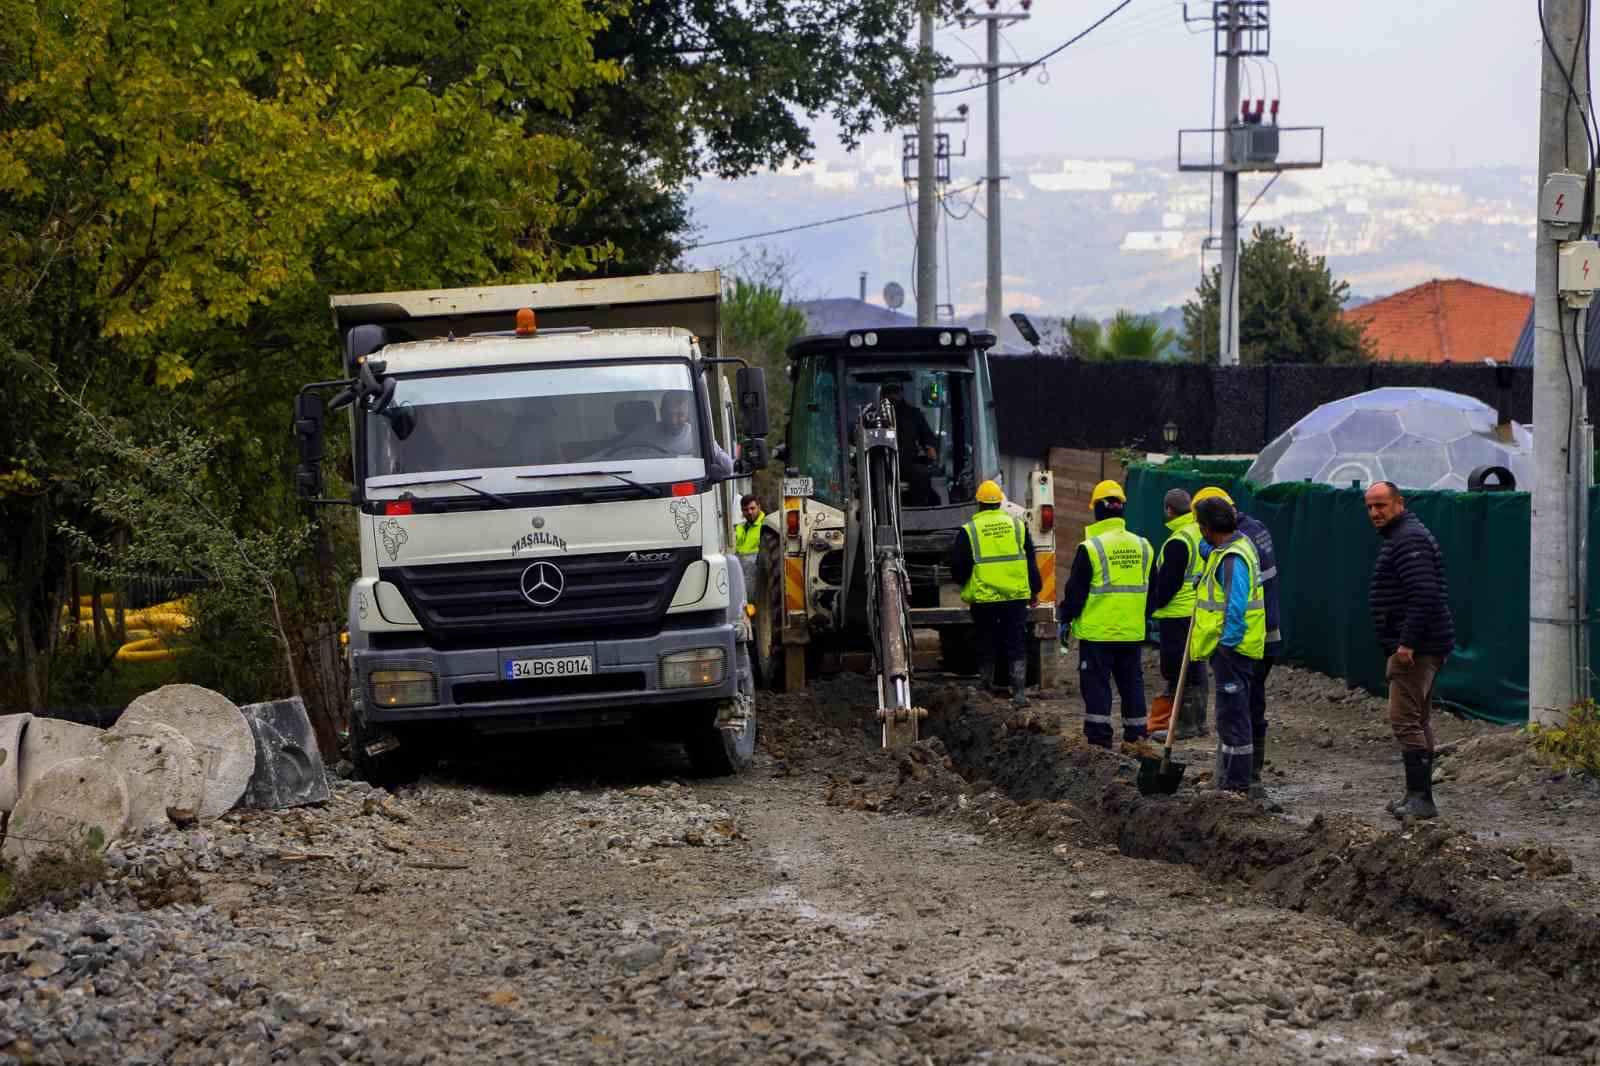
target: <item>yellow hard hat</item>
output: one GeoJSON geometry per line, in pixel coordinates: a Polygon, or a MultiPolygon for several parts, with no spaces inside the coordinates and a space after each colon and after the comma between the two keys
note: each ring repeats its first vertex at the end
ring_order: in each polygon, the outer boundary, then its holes
{"type": "Polygon", "coordinates": [[[1091,497],[1091,505],[1105,499],[1114,499],[1126,502],[1125,490],[1114,480],[1108,479],[1100,481],[1094,488],[1091,497]]]}
{"type": "Polygon", "coordinates": [[[1209,498],[1221,499],[1231,507],[1236,505],[1228,494],[1220,488],[1215,486],[1207,486],[1197,491],[1191,499],[1191,506],[1209,498]]]}
{"type": "Polygon", "coordinates": [[[1000,504],[1003,500],[1003,493],[1001,487],[993,480],[986,480],[978,488],[976,494],[976,501],[983,504],[1000,504]]]}

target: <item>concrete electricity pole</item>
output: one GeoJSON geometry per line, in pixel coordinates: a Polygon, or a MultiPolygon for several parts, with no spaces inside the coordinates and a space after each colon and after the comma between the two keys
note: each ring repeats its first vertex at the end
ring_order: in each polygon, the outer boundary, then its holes
{"type": "MultiPolygon", "coordinates": [[[[923,80],[918,113],[918,156],[917,187],[918,191],[916,287],[918,324],[924,326],[936,325],[938,268],[936,243],[939,206],[936,189],[936,151],[934,85],[931,73],[923,80]]],[[[934,15],[931,0],[924,0],[921,7],[920,45],[924,62],[932,62],[934,37],[934,15]]]]}
{"type": "Polygon", "coordinates": [[[987,100],[987,146],[986,179],[987,248],[986,328],[998,332],[1003,318],[1002,192],[1000,167],[999,96],[1001,71],[1027,67],[1023,62],[1001,63],[1000,58],[1000,30],[1004,26],[1025,20],[1031,16],[1025,11],[1003,13],[996,11],[998,0],[988,0],[989,11],[983,13],[965,12],[960,16],[963,27],[975,22],[985,22],[987,37],[987,62],[979,64],[959,64],[956,69],[982,71],[985,79],[987,100]]]}
{"type": "Polygon", "coordinates": [[[1224,149],[1222,223],[1222,252],[1219,299],[1219,363],[1223,366],[1239,365],[1239,328],[1238,255],[1239,172],[1235,167],[1235,140],[1231,128],[1239,121],[1240,105],[1239,67],[1240,63],[1240,15],[1234,0],[1226,2],[1225,106],[1223,128],[1224,149]]]}
{"type": "MultiPolygon", "coordinates": [[[[1543,195],[1551,173],[1571,170],[1586,177],[1591,158],[1584,131],[1589,111],[1586,77],[1581,76],[1588,48],[1584,11],[1590,0],[1544,0],[1548,44],[1542,51],[1539,132],[1539,216],[1536,249],[1533,388],[1534,461],[1537,481],[1533,487],[1530,538],[1529,721],[1547,725],[1563,724],[1571,706],[1587,694],[1583,551],[1585,545],[1590,454],[1587,439],[1582,358],[1574,339],[1563,340],[1562,329],[1572,330],[1571,314],[1559,300],[1558,247],[1590,227],[1580,208],[1569,222],[1551,222],[1551,214],[1563,210],[1543,195]],[[1577,55],[1576,75],[1564,71],[1577,55]],[[1568,115],[1569,94],[1576,92],[1568,115]]],[[[1576,185],[1578,201],[1582,201],[1582,185],[1576,185]]],[[[1581,314],[1577,336],[1584,336],[1581,314]]]]}

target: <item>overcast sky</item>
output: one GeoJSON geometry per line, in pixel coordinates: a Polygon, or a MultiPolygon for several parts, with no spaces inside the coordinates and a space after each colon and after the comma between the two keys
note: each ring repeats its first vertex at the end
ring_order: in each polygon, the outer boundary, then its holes
{"type": "MultiPolygon", "coordinates": [[[[1418,167],[1535,166],[1540,44],[1534,2],[1520,0],[1281,0],[1272,5],[1272,56],[1282,81],[1282,125],[1326,125],[1328,156],[1418,167]]],[[[1004,84],[1002,91],[1002,151],[1147,158],[1172,156],[1177,128],[1211,126],[1211,36],[1189,34],[1174,0],[1133,0],[1126,9],[1048,64],[1049,84],[1039,84],[1038,71],[1004,84]]],[[[1006,59],[1034,58],[1075,34],[1115,5],[1115,0],[1035,0],[1030,20],[1007,29],[1006,59]]],[[[939,51],[965,63],[984,49],[984,30],[951,27],[937,34],[939,51]]],[[[981,161],[984,141],[984,92],[940,97],[941,114],[963,100],[972,105],[969,162],[981,161]]],[[[825,121],[817,127],[818,157],[832,161],[844,158],[831,127],[825,121]]],[[[890,137],[874,137],[868,149],[889,147],[890,137]]],[[[1190,11],[1210,10],[1210,3],[1200,0],[1190,11]]],[[[1016,9],[1018,0],[1003,0],[1002,9],[1016,9]]],[[[940,88],[959,87],[965,80],[950,80],[940,88]]]]}

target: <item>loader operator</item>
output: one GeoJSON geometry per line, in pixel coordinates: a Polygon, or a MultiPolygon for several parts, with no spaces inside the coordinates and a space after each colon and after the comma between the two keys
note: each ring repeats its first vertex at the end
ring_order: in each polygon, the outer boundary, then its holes
{"type": "Polygon", "coordinates": [[[1133,743],[1145,737],[1148,722],[1141,655],[1146,628],[1146,604],[1153,552],[1149,541],[1127,530],[1124,517],[1125,493],[1115,480],[1103,480],[1092,490],[1091,501],[1095,521],[1087,527],[1073,561],[1059,616],[1080,639],[1080,685],[1085,705],[1084,734],[1089,743],[1106,748],[1112,747],[1112,686],[1114,682],[1120,699],[1124,742],[1133,743]]]}
{"type": "Polygon", "coordinates": [[[1007,664],[1014,707],[1026,707],[1027,653],[1026,625],[1028,608],[1036,604],[1044,584],[1036,562],[1034,542],[1021,520],[1002,511],[1003,492],[993,480],[982,482],[976,493],[978,509],[953,542],[948,560],[955,581],[962,586],[961,599],[970,605],[975,637],[979,690],[993,689],[995,659],[1000,656],[1007,664]]]}
{"type": "Polygon", "coordinates": [[[905,401],[901,383],[892,381],[882,384],[879,392],[880,400],[888,401],[893,405],[901,474],[909,485],[903,501],[904,505],[915,507],[938,506],[941,502],[932,487],[932,464],[938,459],[937,438],[921,409],[905,401]]]}

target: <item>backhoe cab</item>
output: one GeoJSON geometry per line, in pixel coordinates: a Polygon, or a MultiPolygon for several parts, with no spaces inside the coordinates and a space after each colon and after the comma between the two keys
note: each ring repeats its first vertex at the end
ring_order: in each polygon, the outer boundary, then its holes
{"type": "Polygon", "coordinates": [[[943,327],[893,327],[804,337],[788,348],[793,389],[785,448],[782,508],[768,517],[757,567],[755,644],[759,676],[768,687],[802,687],[808,674],[836,666],[843,652],[870,651],[881,676],[889,624],[873,615],[883,609],[882,569],[871,556],[891,540],[898,548],[908,587],[903,591],[908,630],[936,630],[943,669],[957,674],[972,674],[976,665],[969,616],[946,562],[951,543],[976,508],[974,493],[983,480],[998,480],[1007,491],[1006,510],[1024,519],[1035,543],[1045,588],[1030,615],[1030,683],[1040,683],[1045,649],[1056,641],[1052,483],[1049,471],[1035,470],[1018,484],[1005,485],[986,353],[997,339],[991,332],[943,327]],[[881,528],[886,512],[870,472],[884,467],[863,461],[863,408],[888,409],[898,463],[893,532],[881,528]],[[864,496],[879,518],[873,529],[863,528],[864,496]]]}

